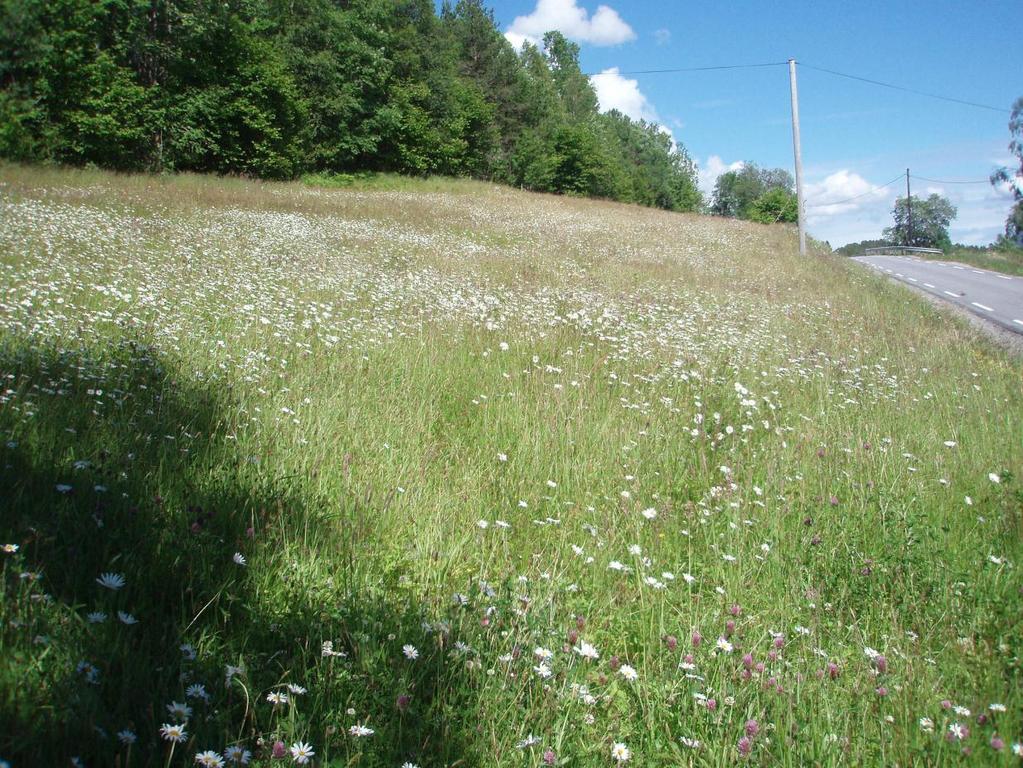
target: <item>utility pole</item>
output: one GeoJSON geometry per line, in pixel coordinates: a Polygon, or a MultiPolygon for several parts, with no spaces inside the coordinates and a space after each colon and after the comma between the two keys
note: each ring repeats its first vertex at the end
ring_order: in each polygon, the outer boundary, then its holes
{"type": "Polygon", "coordinates": [[[908,215],[908,223],[907,246],[912,246],[912,208],[910,186],[910,169],[907,167],[906,172],[907,207],[908,215]]]}
{"type": "Polygon", "coordinates": [[[799,248],[800,255],[806,255],[806,242],[801,150],[796,71],[796,59],[788,59],[790,83],[793,139],[798,216],[799,248]]]}

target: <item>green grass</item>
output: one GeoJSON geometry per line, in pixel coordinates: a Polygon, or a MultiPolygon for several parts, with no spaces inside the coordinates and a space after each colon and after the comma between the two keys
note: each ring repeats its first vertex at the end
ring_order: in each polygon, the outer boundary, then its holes
{"type": "Polygon", "coordinates": [[[238,747],[270,766],[275,744],[311,743],[317,766],[541,766],[611,766],[613,745],[626,744],[632,765],[1016,765],[1021,713],[1023,366],[958,321],[838,256],[798,257],[792,230],[474,185],[471,194],[401,182],[351,189],[180,176],[160,178],[2,166],[0,178],[0,542],[18,550],[0,554],[0,756],[15,765],[194,765],[197,752],[238,747]],[[185,722],[187,739],[171,745],[159,727],[185,722]],[[95,581],[107,571],[125,576],[124,589],[108,590],[95,581]],[[955,722],[971,731],[961,742],[946,737],[955,722]],[[275,707],[266,696],[283,690],[291,700],[275,707]],[[167,710],[176,701],[192,708],[187,718],[167,710]]]}
{"type": "Polygon", "coordinates": [[[1023,248],[999,249],[988,247],[961,247],[955,246],[939,259],[941,260],[954,261],[1002,273],[1023,276],[1023,248]]]}

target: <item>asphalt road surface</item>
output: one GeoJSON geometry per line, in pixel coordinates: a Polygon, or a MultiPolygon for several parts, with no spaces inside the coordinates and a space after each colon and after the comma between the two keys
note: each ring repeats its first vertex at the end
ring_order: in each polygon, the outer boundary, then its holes
{"type": "Polygon", "coordinates": [[[855,261],[863,263],[894,279],[901,281],[958,305],[1004,328],[1023,334],[1023,278],[980,269],[953,262],[926,260],[908,256],[877,255],[853,257],[855,261]]]}

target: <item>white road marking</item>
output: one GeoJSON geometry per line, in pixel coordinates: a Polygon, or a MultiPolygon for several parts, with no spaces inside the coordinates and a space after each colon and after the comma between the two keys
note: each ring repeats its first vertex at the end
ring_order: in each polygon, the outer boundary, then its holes
{"type": "Polygon", "coordinates": [[[985,273],[978,270],[971,270],[973,273],[978,274],[985,274],[985,273]]]}
{"type": "Polygon", "coordinates": [[[949,291],[943,291],[945,294],[954,297],[958,298],[959,296],[960,295],[949,291]]]}
{"type": "Polygon", "coordinates": [[[1014,318],[1013,322],[1023,326],[1023,320],[1015,319],[1014,318]]]}
{"type": "Polygon", "coordinates": [[[986,311],[993,311],[993,309],[992,308],[977,302],[971,302],[972,305],[982,309],[986,311]]]}
{"type": "Polygon", "coordinates": [[[932,288],[932,289],[936,287],[932,284],[924,282],[926,283],[923,284],[927,287],[932,288]]]}
{"type": "Polygon", "coordinates": [[[1004,275],[995,275],[1001,279],[1006,280],[1012,280],[1012,278],[1004,275]]]}
{"type": "Polygon", "coordinates": [[[907,278],[907,279],[912,282],[918,282],[916,278],[910,277],[907,278]]]}
{"type": "Polygon", "coordinates": [[[905,276],[901,273],[896,273],[894,274],[898,277],[903,277],[905,276]]]}

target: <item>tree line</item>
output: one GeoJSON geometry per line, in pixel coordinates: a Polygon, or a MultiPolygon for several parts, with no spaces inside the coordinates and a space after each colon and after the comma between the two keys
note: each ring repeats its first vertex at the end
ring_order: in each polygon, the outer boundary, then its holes
{"type": "Polygon", "coordinates": [[[692,159],[659,126],[618,112],[600,113],[594,89],[579,65],[579,47],[556,31],[517,52],[503,36],[482,0],[460,0],[437,11],[431,0],[0,0],[0,156],[13,160],[99,166],[124,171],[193,171],[287,179],[306,173],[346,173],[367,171],[472,176],[541,191],[595,196],[688,212],[703,207],[692,159]]]}

